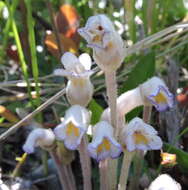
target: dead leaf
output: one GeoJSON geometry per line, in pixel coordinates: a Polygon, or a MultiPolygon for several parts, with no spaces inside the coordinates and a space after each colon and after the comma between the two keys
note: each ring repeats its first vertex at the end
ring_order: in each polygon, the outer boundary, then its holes
{"type": "MultiPolygon", "coordinates": [[[[47,48],[52,54],[53,55],[58,58],[59,56],[58,46],[56,41],[55,34],[53,33],[49,33],[51,34],[46,34],[45,43],[47,47],[47,48]]],[[[68,51],[73,53],[76,54],[77,54],[77,47],[74,42],[74,41],[69,38],[65,37],[63,34],[59,34],[59,38],[61,42],[64,52],[68,51]]]]}
{"type": "Polygon", "coordinates": [[[59,32],[64,34],[65,37],[70,38],[77,44],[79,43],[80,39],[79,34],[78,36],[77,30],[79,26],[80,18],[76,10],[73,6],[68,4],[65,4],[61,6],[59,11],[56,16],[56,24],[59,32]]]}

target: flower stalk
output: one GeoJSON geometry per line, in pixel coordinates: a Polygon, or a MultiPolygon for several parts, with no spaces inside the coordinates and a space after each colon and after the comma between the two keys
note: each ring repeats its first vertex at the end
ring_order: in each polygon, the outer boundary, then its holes
{"type": "Polygon", "coordinates": [[[81,143],[78,149],[79,151],[81,165],[83,177],[84,190],[90,190],[92,189],[91,180],[91,161],[87,151],[87,138],[88,137],[84,136],[81,141],[81,143]]]}
{"type": "Polygon", "coordinates": [[[100,178],[100,190],[107,190],[109,189],[109,185],[108,172],[109,172],[108,169],[108,160],[106,159],[104,160],[103,160],[99,162],[100,178]]]}
{"type": "Polygon", "coordinates": [[[73,183],[71,183],[71,180],[70,182],[68,172],[65,165],[64,167],[62,164],[62,163],[58,157],[55,151],[56,150],[52,150],[51,149],[50,154],[56,165],[57,170],[59,177],[60,182],[63,188],[63,189],[67,189],[76,190],[75,184],[73,183]]]}
{"type": "Polygon", "coordinates": [[[132,152],[124,151],[124,155],[122,165],[120,177],[118,188],[118,190],[126,190],[129,171],[131,165],[132,159],[135,153],[136,152],[132,152]]]}

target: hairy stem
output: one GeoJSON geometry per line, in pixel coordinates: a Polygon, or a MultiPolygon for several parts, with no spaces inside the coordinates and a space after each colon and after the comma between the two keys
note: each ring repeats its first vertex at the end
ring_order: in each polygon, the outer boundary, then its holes
{"type": "Polygon", "coordinates": [[[85,135],[82,139],[81,143],[79,147],[80,160],[81,164],[82,171],[83,177],[84,190],[90,190],[92,189],[91,182],[91,161],[87,151],[87,138],[85,135]]]}
{"type": "Polygon", "coordinates": [[[107,160],[100,161],[99,165],[100,175],[100,190],[109,190],[109,186],[108,175],[109,170],[108,172],[108,160],[106,159],[107,160]]]}
{"type": "Polygon", "coordinates": [[[128,178],[129,170],[131,163],[134,153],[135,152],[131,152],[125,151],[124,154],[122,165],[121,171],[119,184],[118,186],[118,190],[126,190],[127,182],[128,178]]]}

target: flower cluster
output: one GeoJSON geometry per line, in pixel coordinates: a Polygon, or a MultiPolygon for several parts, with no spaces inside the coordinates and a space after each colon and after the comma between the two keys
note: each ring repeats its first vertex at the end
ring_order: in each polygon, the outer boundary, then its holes
{"type": "MultiPolygon", "coordinates": [[[[33,153],[35,145],[44,148],[48,148],[54,144],[55,138],[58,140],[63,142],[66,147],[71,150],[77,150],[85,133],[86,134],[90,124],[91,114],[86,107],[92,98],[93,92],[93,86],[90,80],[90,77],[93,73],[91,69],[92,62],[90,57],[87,53],[82,54],[77,58],[74,54],[67,52],[60,58],[65,69],[57,69],[54,73],[68,78],[68,83],[66,89],[66,95],[71,106],[65,113],[64,119],[53,131],[45,129],[36,129],[30,134],[23,148],[28,153],[33,153]]],[[[140,118],[135,118],[127,124],[124,124],[120,131],[120,139],[117,139],[114,134],[114,129],[109,121],[110,109],[104,110],[104,112],[100,121],[92,127],[92,131],[93,140],[86,146],[91,157],[99,161],[109,158],[117,158],[125,148],[130,152],[137,150],[154,150],[161,149],[162,145],[162,141],[157,132],[151,125],[147,124],[140,118]]],[[[93,50],[93,56],[95,61],[103,71],[108,72],[115,70],[119,67],[124,57],[123,56],[125,50],[123,40],[115,30],[111,21],[104,15],[97,15],[89,18],[85,26],[78,31],[86,40],[88,44],[93,50]]],[[[169,91],[165,83],[159,77],[153,77],[136,88],[121,95],[117,100],[117,112],[118,116],[124,117],[124,115],[136,107],[141,105],[150,106],[154,106],[159,111],[164,111],[173,107],[173,96],[169,91]]]]}

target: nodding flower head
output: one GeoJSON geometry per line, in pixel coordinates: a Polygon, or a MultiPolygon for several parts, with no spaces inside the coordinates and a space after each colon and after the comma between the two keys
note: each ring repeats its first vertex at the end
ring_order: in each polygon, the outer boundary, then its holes
{"type": "Polygon", "coordinates": [[[90,120],[90,114],[87,109],[78,105],[73,105],[66,111],[64,119],[62,123],[57,126],[54,130],[54,132],[57,138],[60,140],[64,141],[65,146],[69,149],[73,150],[77,149],[78,146],[81,142],[81,140],[83,136],[87,130],[90,120]]]}
{"type": "Polygon", "coordinates": [[[93,140],[88,146],[88,150],[91,156],[92,157],[98,161],[105,160],[103,159],[110,158],[116,158],[119,156],[122,151],[122,149],[121,145],[117,142],[113,136],[113,127],[106,121],[102,121],[98,123],[94,126],[93,140]]]}
{"type": "Polygon", "coordinates": [[[46,150],[53,148],[54,146],[53,147],[55,140],[55,136],[51,129],[47,129],[37,128],[39,129],[34,129],[29,135],[24,145],[23,146],[23,150],[27,153],[29,154],[34,152],[35,147],[39,146],[44,149],[48,149],[46,150]]]}
{"type": "Polygon", "coordinates": [[[107,71],[112,71],[117,69],[120,65],[123,60],[124,56],[123,55],[125,50],[123,41],[119,34],[116,32],[112,22],[111,22],[109,18],[104,15],[97,15],[95,16],[91,16],[88,20],[85,26],[85,27],[79,29],[78,31],[81,36],[87,41],[88,45],[88,47],[90,47],[94,50],[93,52],[95,61],[102,70],[107,71]]]}
{"type": "Polygon", "coordinates": [[[81,54],[78,59],[73,53],[67,52],[62,56],[61,61],[64,66],[65,70],[61,69],[56,69],[54,73],[55,75],[59,75],[66,76],[69,80],[66,88],[66,92],[67,98],[70,104],[73,105],[78,104],[82,106],[87,106],[91,99],[93,94],[93,86],[91,82],[90,81],[90,77],[93,72],[90,70],[92,61],[91,60],[90,56],[86,53],[81,54]]]}
{"type": "Polygon", "coordinates": [[[123,128],[122,135],[122,141],[125,145],[128,151],[143,150],[154,150],[161,149],[162,145],[162,141],[160,137],[157,135],[157,131],[151,126],[143,122],[143,120],[137,117],[132,120],[131,120],[129,124],[123,128]]]}
{"type": "Polygon", "coordinates": [[[147,104],[149,103],[150,104],[154,105],[157,110],[160,111],[164,111],[168,109],[168,108],[172,108],[174,104],[174,99],[173,94],[170,93],[167,86],[166,85],[160,78],[156,77],[153,77],[141,85],[140,86],[141,91],[141,95],[144,96],[144,99],[147,104]]]}

